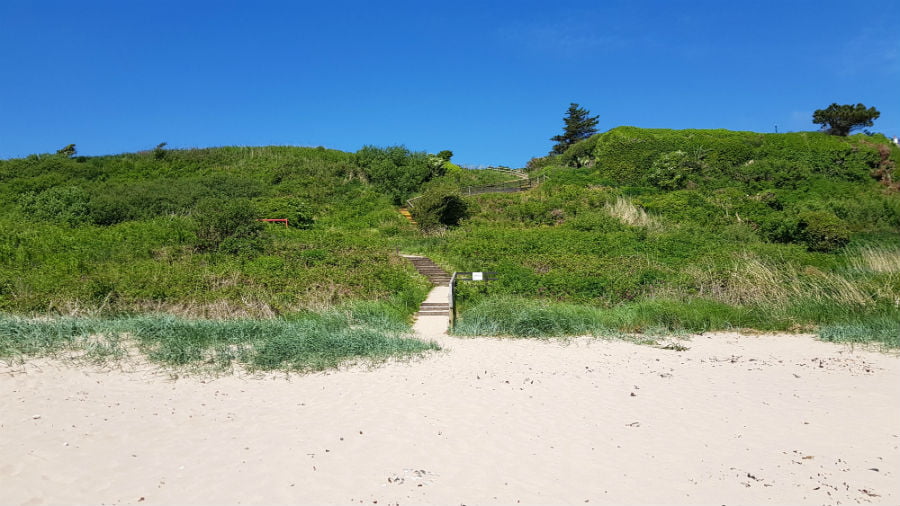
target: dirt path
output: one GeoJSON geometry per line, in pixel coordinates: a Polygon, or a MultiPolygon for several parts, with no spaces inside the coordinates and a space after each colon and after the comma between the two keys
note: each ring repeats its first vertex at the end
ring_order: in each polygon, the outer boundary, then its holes
{"type": "MultiPolygon", "coordinates": [[[[166,373],[142,366],[130,371],[108,371],[41,361],[0,371],[0,504],[93,503],[172,503],[501,504],[594,503],[637,504],[828,504],[849,503],[898,504],[900,496],[900,358],[819,342],[807,336],[742,336],[727,334],[694,337],[683,352],[625,343],[586,338],[562,341],[447,338],[445,318],[431,316],[418,319],[414,327],[422,338],[438,340],[445,349],[417,361],[313,375],[173,379],[166,373]]],[[[429,297],[444,298],[446,287],[437,287],[429,297]]]]}

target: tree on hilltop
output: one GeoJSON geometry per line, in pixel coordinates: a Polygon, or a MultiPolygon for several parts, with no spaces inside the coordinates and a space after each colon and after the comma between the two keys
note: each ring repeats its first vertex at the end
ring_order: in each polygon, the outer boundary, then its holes
{"type": "Polygon", "coordinates": [[[443,150],[438,153],[437,154],[436,156],[446,162],[449,162],[453,156],[453,152],[449,150],[443,150]]]}
{"type": "Polygon", "coordinates": [[[576,103],[571,103],[563,120],[565,125],[563,134],[552,137],[551,140],[558,143],[553,148],[551,154],[562,154],[568,147],[577,142],[587,138],[597,133],[596,127],[598,123],[598,116],[590,117],[590,113],[587,109],[582,108],[576,103]]]}
{"type": "Polygon", "coordinates": [[[56,151],[57,154],[67,157],[73,157],[77,152],[75,144],[70,144],[56,151]]]}
{"type": "Polygon", "coordinates": [[[851,131],[873,126],[873,120],[880,116],[880,112],[873,107],[867,108],[861,103],[854,106],[849,104],[840,105],[833,103],[827,108],[814,111],[813,116],[813,123],[822,125],[822,130],[832,135],[847,136],[851,131]]]}

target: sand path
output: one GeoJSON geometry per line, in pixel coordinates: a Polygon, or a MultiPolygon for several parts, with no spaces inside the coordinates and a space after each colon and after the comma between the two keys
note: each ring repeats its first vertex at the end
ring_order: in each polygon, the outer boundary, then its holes
{"type": "MultiPolygon", "coordinates": [[[[0,504],[95,503],[210,503],[469,504],[504,503],[827,504],[850,503],[899,504],[900,492],[900,358],[821,342],[806,336],[742,336],[727,333],[694,337],[683,352],[622,342],[585,338],[568,341],[458,339],[445,336],[446,318],[426,317],[415,323],[420,336],[438,340],[445,349],[417,361],[303,376],[287,375],[172,378],[168,373],[139,365],[128,371],[106,371],[45,360],[0,369],[0,504]]],[[[446,297],[439,286],[432,297],[446,297]]]]}

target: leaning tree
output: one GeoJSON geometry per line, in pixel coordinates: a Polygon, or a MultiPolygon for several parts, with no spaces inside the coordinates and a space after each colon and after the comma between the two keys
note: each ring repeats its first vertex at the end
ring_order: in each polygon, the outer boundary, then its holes
{"type": "Polygon", "coordinates": [[[822,130],[832,135],[847,136],[851,131],[873,126],[873,121],[880,116],[880,112],[873,107],[867,108],[861,103],[854,105],[847,104],[841,105],[833,103],[827,108],[814,111],[813,116],[813,123],[822,125],[822,130]]]}

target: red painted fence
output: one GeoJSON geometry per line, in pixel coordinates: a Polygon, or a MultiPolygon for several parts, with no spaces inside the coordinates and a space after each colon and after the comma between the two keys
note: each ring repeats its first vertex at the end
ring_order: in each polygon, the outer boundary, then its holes
{"type": "Polygon", "coordinates": [[[259,219],[256,221],[269,222],[273,222],[284,223],[285,227],[288,228],[288,219],[282,219],[259,219]]]}

